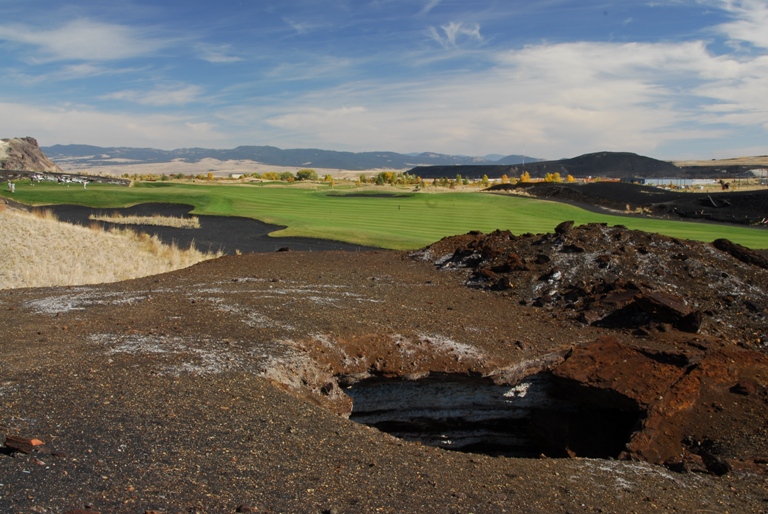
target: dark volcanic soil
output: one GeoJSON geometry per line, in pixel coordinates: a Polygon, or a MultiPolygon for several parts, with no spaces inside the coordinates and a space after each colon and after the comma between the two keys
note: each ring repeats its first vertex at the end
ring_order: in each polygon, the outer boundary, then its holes
{"type": "MultiPolygon", "coordinates": [[[[265,223],[250,218],[195,215],[200,221],[200,229],[188,229],[147,225],[138,225],[130,227],[142,232],[157,236],[167,244],[174,243],[184,248],[188,248],[192,244],[201,251],[220,251],[228,255],[253,252],[273,252],[283,248],[295,251],[359,251],[373,248],[341,242],[314,238],[288,237],[269,237],[270,233],[283,229],[284,227],[265,223]]],[[[54,212],[59,220],[87,226],[94,222],[88,219],[91,214],[101,215],[146,216],[159,215],[173,217],[188,217],[193,207],[175,204],[162,204],[148,203],[120,209],[97,209],[74,205],[58,205],[46,207],[54,212]]],[[[115,227],[113,223],[97,222],[104,227],[115,227]]]]}
{"type": "MultiPolygon", "coordinates": [[[[768,263],[764,256],[724,241],[702,244],[595,224],[579,227],[564,222],[553,234],[474,233],[445,239],[417,253],[373,252],[342,243],[266,237],[275,227],[244,219],[201,217],[201,231],[140,227],[184,246],[194,238],[198,248],[270,253],[284,246],[296,250],[345,249],[358,252],[285,252],[226,257],[173,273],[117,284],[83,287],[0,291],[0,449],[0,510],[11,512],[339,512],[597,512],[700,511],[763,512],[768,505],[768,263]]],[[[616,210],[644,208],[661,217],[702,205],[703,197],[637,186],[596,184],[576,188],[539,186],[536,195],[616,210]]],[[[741,218],[754,217],[766,204],[762,193],[716,197],[717,210],[741,218]]],[[[186,215],[187,207],[146,205],[129,209],[134,214],[186,215]]],[[[57,206],[61,219],[88,224],[90,209],[57,206]]]]}
{"type": "Polygon", "coordinates": [[[566,223],[551,235],[471,234],[443,240],[420,252],[282,252],[225,257],[176,272],[122,283],[79,287],[0,291],[0,435],[9,436],[0,458],[0,510],[7,512],[248,512],[764,512],[768,504],[768,361],[766,344],[768,273],[757,255],[732,245],[692,243],[597,225],[574,227],[566,223]],[[348,415],[380,427],[381,431],[346,419],[348,415]]]}
{"type": "Polygon", "coordinates": [[[768,216],[768,189],[751,191],[721,192],[712,194],[671,191],[649,186],[628,183],[598,182],[585,184],[553,183],[539,182],[518,185],[500,184],[490,187],[489,191],[519,190],[536,197],[571,203],[589,209],[606,209],[627,213],[642,211],[643,215],[648,215],[662,218],[695,220],[746,225],[765,225],[765,220],[768,216]]]}

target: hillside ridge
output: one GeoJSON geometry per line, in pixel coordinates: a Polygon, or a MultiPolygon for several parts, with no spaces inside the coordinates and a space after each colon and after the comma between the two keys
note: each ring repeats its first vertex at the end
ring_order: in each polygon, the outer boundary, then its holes
{"type": "Polygon", "coordinates": [[[0,139],[0,170],[15,171],[50,172],[61,172],[59,166],[46,156],[39,146],[37,140],[31,137],[24,137],[20,138],[14,138],[0,139]]]}

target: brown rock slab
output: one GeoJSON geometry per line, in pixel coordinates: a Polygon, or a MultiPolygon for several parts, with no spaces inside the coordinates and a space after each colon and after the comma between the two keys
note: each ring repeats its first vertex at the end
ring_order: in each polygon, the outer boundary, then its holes
{"type": "Polygon", "coordinates": [[[44,444],[43,442],[38,439],[29,439],[17,436],[7,435],[4,446],[12,451],[28,454],[32,452],[35,448],[44,444]]]}
{"type": "Polygon", "coordinates": [[[622,396],[628,403],[636,408],[644,408],[652,404],[682,376],[684,371],[679,367],[657,361],[621,343],[613,337],[607,336],[593,343],[576,348],[566,360],[552,371],[555,377],[576,383],[583,388],[592,388],[612,391],[622,396]]]}

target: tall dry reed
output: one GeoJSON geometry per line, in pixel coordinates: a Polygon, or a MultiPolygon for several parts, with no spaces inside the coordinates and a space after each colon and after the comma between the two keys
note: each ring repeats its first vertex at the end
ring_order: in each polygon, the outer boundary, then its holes
{"type": "Polygon", "coordinates": [[[0,205],[0,289],[65,285],[76,285],[111,282],[152,275],[187,267],[204,260],[219,257],[221,253],[203,253],[192,247],[185,249],[163,243],[156,237],[126,229],[104,231],[98,228],[89,228],[58,221],[51,211],[34,214],[0,205]]]}
{"type": "Polygon", "coordinates": [[[178,228],[200,228],[199,218],[194,216],[186,218],[182,217],[172,217],[159,215],[145,216],[126,215],[116,212],[109,215],[99,215],[91,214],[89,217],[90,220],[107,222],[115,224],[132,225],[141,225],[164,226],[178,228]]]}

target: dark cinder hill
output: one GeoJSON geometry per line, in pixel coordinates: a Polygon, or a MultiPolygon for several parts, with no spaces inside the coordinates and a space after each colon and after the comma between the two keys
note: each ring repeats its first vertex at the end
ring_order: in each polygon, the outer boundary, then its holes
{"type": "Polygon", "coordinates": [[[555,161],[536,162],[526,166],[526,170],[533,176],[543,176],[547,173],[559,172],[561,175],[570,174],[576,177],[597,176],[605,176],[626,178],[637,177],[653,177],[676,176],[680,173],[680,169],[672,163],[628,152],[608,152],[607,151],[586,154],[572,158],[555,161]]]}
{"type": "Polygon", "coordinates": [[[628,178],[664,178],[671,177],[697,179],[733,179],[748,173],[761,164],[740,164],[726,165],[714,162],[712,166],[678,166],[673,163],[628,152],[611,152],[603,151],[560,160],[546,161],[524,158],[524,162],[512,158],[524,156],[509,156],[492,163],[480,165],[436,166],[418,166],[409,171],[411,174],[426,178],[452,178],[459,174],[463,177],[480,178],[485,174],[490,178],[499,178],[505,174],[511,178],[518,177],[525,169],[533,178],[542,178],[548,173],[559,173],[564,178],[569,174],[577,178],[595,177],[628,178]]]}
{"type": "Polygon", "coordinates": [[[446,177],[451,178],[460,173],[462,177],[481,178],[484,174],[491,178],[499,178],[505,174],[509,177],[519,177],[524,169],[533,177],[543,177],[548,173],[559,173],[564,177],[569,174],[578,178],[592,176],[627,178],[634,177],[655,177],[680,176],[682,170],[671,163],[627,152],[596,152],[582,155],[574,158],[551,161],[539,161],[501,165],[463,166],[420,166],[413,169],[409,173],[426,178],[437,178],[446,177]]]}

